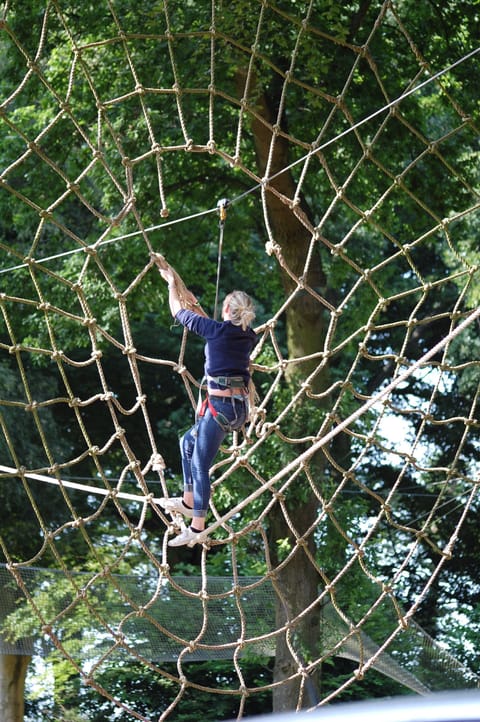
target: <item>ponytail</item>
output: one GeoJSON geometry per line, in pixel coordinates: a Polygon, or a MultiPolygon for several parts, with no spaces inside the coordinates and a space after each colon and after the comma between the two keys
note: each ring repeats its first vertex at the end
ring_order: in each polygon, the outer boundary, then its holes
{"type": "Polygon", "coordinates": [[[252,300],[244,291],[234,291],[225,298],[224,305],[228,303],[230,319],[233,324],[237,326],[241,326],[244,331],[249,327],[255,318],[255,308],[252,300]]]}

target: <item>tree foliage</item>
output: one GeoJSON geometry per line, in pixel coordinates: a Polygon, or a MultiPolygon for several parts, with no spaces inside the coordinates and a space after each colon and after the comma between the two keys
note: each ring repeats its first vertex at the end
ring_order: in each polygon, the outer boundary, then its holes
{"type": "MultiPolygon", "coordinates": [[[[392,110],[390,122],[375,114],[355,133],[347,131],[422,78],[418,68],[443,69],[473,46],[478,12],[472,2],[393,3],[399,22],[385,22],[371,35],[378,11],[377,3],[315,3],[310,26],[323,29],[317,36],[298,34],[306,3],[278,1],[262,26],[256,3],[239,0],[218,6],[215,77],[210,77],[210,6],[196,3],[114,2],[114,14],[105,3],[68,1],[58,14],[50,7],[48,30],[35,71],[2,110],[0,167],[6,170],[0,198],[0,239],[4,268],[95,244],[106,231],[112,239],[158,223],[166,200],[170,218],[177,219],[214,207],[219,198],[241,196],[253,183],[246,173],[224,159],[235,155],[237,121],[247,75],[252,109],[240,150],[243,166],[262,177],[268,167],[272,175],[326,140],[343,135],[341,142],[328,144],[309,161],[317,171],[306,176],[299,205],[327,242],[315,249],[307,280],[335,307],[355,288],[346,311],[338,319],[335,338],[346,347],[315,380],[316,392],[344,379],[359,342],[355,334],[368,323],[379,294],[396,299],[385,308],[382,325],[371,337],[379,356],[399,353],[416,360],[449,331],[449,310],[462,282],[455,276],[436,293],[434,283],[466,259],[473,268],[478,261],[478,217],[471,214],[455,222],[455,244],[445,243],[440,229],[417,249],[412,242],[430,229],[432,217],[442,219],[467,206],[478,179],[478,151],[471,124],[458,125],[457,107],[478,123],[479,108],[474,75],[465,64],[392,110]],[[208,145],[209,92],[149,92],[153,88],[207,89],[214,84],[214,132],[224,154],[188,151],[152,153],[152,146],[208,145]],[[409,317],[417,307],[426,319],[446,313],[443,321],[417,327],[404,347],[405,329],[394,320],[409,317]],[[393,245],[409,247],[394,267],[383,263],[393,245]],[[357,284],[359,268],[375,268],[375,284],[357,284]],[[335,193],[343,193],[344,204],[324,213],[335,193]],[[285,83],[295,48],[296,83],[285,83]],[[130,177],[134,212],[124,214],[130,177]],[[355,59],[351,48],[367,45],[370,52],[355,59]],[[279,133],[274,155],[268,155],[273,130],[279,133]],[[255,38],[259,48],[250,67],[250,49],[255,38]],[[431,293],[422,297],[422,283],[432,283],[431,293]],[[163,188],[158,187],[157,160],[162,170],[163,188]],[[439,156],[434,143],[447,136],[439,156]],[[461,164],[463,183],[451,169],[461,164]],[[347,237],[346,250],[334,248],[347,237]]],[[[83,250],[50,263],[2,275],[2,293],[26,299],[24,304],[4,303],[1,425],[0,450],[6,465],[38,469],[82,457],[75,467],[81,479],[99,474],[78,431],[74,409],[60,404],[27,413],[11,401],[30,402],[24,388],[34,388],[37,403],[62,394],[67,383],[81,399],[96,395],[100,369],[90,362],[93,341],[83,320],[85,305],[100,328],[94,343],[102,354],[102,370],[119,403],[127,409],[136,399],[128,360],[110,340],[123,341],[122,318],[114,298],[128,289],[128,310],[135,348],[143,357],[176,360],[182,331],[172,328],[163,284],[152,270],[132,289],[131,284],[148,261],[143,241],[134,236],[100,248],[94,260],[83,250]],[[55,345],[79,367],[71,371],[44,352],[55,345]],[[30,348],[30,355],[9,351],[18,344],[30,348]],[[82,297],[74,292],[81,277],[82,297]]],[[[266,321],[292,288],[292,279],[264,252],[265,232],[262,206],[250,197],[228,209],[221,269],[221,293],[240,286],[256,298],[259,322],[266,321]]],[[[1,480],[6,501],[1,512],[3,547],[11,560],[34,559],[47,532],[72,518],[71,503],[52,504],[53,492],[1,480]]],[[[214,305],[219,229],[209,216],[194,223],[176,223],[150,233],[153,248],[162,252],[209,309],[214,305]]],[[[448,574],[437,579],[419,617],[430,633],[448,636],[443,619],[453,605],[475,619],[477,515],[469,518],[448,574]]],[[[138,364],[172,485],[181,482],[176,435],[191,419],[180,382],[164,366],[138,364]]],[[[77,568],[134,568],[139,559],[135,550],[126,561],[105,550],[124,530],[112,504],[88,526],[89,543],[80,528],[67,528],[47,557],[53,567],[59,554],[77,568]]],[[[25,79],[25,55],[35,58],[45,14],[45,2],[35,0],[27,6],[16,3],[6,18],[18,41],[3,33],[0,50],[2,98],[9,98],[25,79]]],[[[360,539],[363,521],[378,510],[351,486],[350,495],[309,542],[309,552],[324,561],[325,581],[349,554],[348,542],[336,533],[338,523],[354,539],[360,539]]],[[[284,354],[296,358],[323,349],[328,318],[299,294],[276,326],[284,354]]],[[[269,533],[274,564],[286,559],[296,544],[285,519],[294,519],[297,530],[308,528],[319,500],[300,482],[271,513],[269,533]]],[[[274,233],[291,268],[303,269],[309,235],[288,207],[270,193],[266,202],[274,233]]],[[[469,366],[436,396],[439,413],[467,415],[478,386],[478,369],[469,366]]],[[[334,466],[317,456],[311,468],[326,499],[352,460],[356,442],[341,435],[330,448],[334,466]]],[[[437,480],[426,474],[411,479],[401,495],[400,521],[429,512],[437,480]]],[[[393,548],[388,524],[367,560],[373,575],[388,578],[409,539],[400,537],[393,548]]],[[[296,407],[284,431],[293,436],[320,429],[330,398],[296,407]]],[[[318,578],[306,578],[298,558],[286,568],[284,581],[293,610],[317,593],[318,578]],[[294,597],[302,579],[305,596],[294,597]]],[[[391,466],[380,454],[358,471],[358,480],[380,495],[387,496],[394,479],[391,466]]],[[[253,459],[260,474],[268,476],[287,464],[293,453],[273,435],[253,459]]],[[[374,593],[357,565],[341,594],[353,619],[374,593]]],[[[109,438],[111,419],[101,400],[81,410],[82,423],[99,446],[109,438]]],[[[216,505],[221,514],[254,489],[254,480],[240,470],[231,482],[216,489],[216,505]]],[[[460,427],[427,428],[425,436],[443,467],[457,448],[460,427]]],[[[350,379],[373,393],[393,372],[390,361],[376,367],[358,366],[350,379]]],[[[266,572],[262,547],[247,543],[238,547],[238,567],[244,574],[266,572]]],[[[429,398],[430,382],[414,377],[392,397],[399,407],[429,398]]],[[[151,454],[148,441],[135,413],[124,421],[128,442],[139,460],[151,454]]],[[[280,409],[296,383],[311,370],[306,363],[287,375],[269,403],[280,409]]],[[[408,602],[422,589],[434,551],[399,593],[408,602]]],[[[458,364],[476,356],[477,339],[470,331],[451,347],[458,364]]],[[[129,666],[118,688],[141,709],[143,701],[135,688],[135,670],[129,666]]],[[[186,359],[195,378],[202,376],[201,344],[190,338],[186,359]]],[[[454,531],[448,509],[432,533],[440,549],[454,531]]],[[[271,182],[280,193],[294,190],[300,171],[296,166],[271,182]]],[[[75,497],[73,514],[84,519],[96,513],[96,501],[75,497]]],[[[228,570],[229,558],[216,549],[208,557],[211,574],[228,570]]],[[[123,449],[116,442],[104,457],[113,473],[122,467],[123,449]]],[[[310,629],[316,618],[309,617],[302,651],[313,660],[310,629]]],[[[478,288],[473,282],[464,300],[467,308],[478,304],[478,288]]],[[[154,538],[162,533],[158,519],[149,516],[145,528],[154,538]]],[[[327,664],[318,685],[328,688],[336,674],[327,664]]],[[[66,676],[65,699],[75,696],[77,682],[66,676]]],[[[340,410],[345,417],[358,406],[353,394],[340,410]]],[[[257,519],[260,501],[245,511],[245,519],[257,519]]],[[[223,676],[215,664],[197,673],[223,676]]],[[[258,362],[269,365],[271,350],[267,346],[258,362]]],[[[369,429],[369,415],[359,422],[360,432],[369,429]]],[[[478,451],[474,440],[465,448],[473,457],[478,451]]],[[[456,473],[464,473],[466,461],[460,461],[456,473]]],[[[235,714],[226,701],[224,716],[235,714]]],[[[92,702],[78,704],[81,715],[92,702]]]]}

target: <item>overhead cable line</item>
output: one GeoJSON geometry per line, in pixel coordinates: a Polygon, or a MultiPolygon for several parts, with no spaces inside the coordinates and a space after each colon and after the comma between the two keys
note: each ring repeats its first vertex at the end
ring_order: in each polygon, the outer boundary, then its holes
{"type": "MultiPolygon", "coordinates": [[[[266,186],[278,176],[306,161],[378,116],[394,107],[404,100],[449,72],[459,65],[473,57],[480,52],[479,46],[457,60],[399,96],[351,126],[307,153],[275,173],[251,187],[227,203],[231,205],[237,203],[247,196],[266,186]]],[[[34,263],[39,264],[78,253],[98,248],[105,245],[159,230],[182,222],[189,221],[207,215],[219,212],[218,203],[215,207],[171,221],[164,222],[153,226],[103,240],[87,246],[77,248],[40,259],[35,259],[34,263]]],[[[0,270],[0,274],[29,267],[30,263],[26,262],[15,266],[0,270]]]]}

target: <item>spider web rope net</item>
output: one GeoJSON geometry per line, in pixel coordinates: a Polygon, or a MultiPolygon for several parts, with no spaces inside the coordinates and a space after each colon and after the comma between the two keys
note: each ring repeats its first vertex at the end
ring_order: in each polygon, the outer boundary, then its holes
{"type": "Polygon", "coordinates": [[[287,12],[271,2],[252,3],[249,46],[227,21],[221,5],[212,3],[207,20],[166,1],[154,9],[148,32],[142,30],[148,10],[127,13],[122,3],[102,2],[78,12],[68,3],[52,1],[34,15],[28,37],[17,22],[15,3],[2,4],[1,42],[3,55],[22,59],[23,73],[9,77],[10,91],[0,104],[0,122],[9,160],[0,173],[0,193],[9,200],[14,227],[2,227],[1,352],[17,382],[1,389],[0,414],[4,454],[0,478],[18,491],[41,540],[35,553],[19,561],[2,538],[6,590],[25,598],[38,626],[26,627],[22,639],[40,639],[60,652],[88,685],[138,719],[151,719],[121,701],[99,681],[103,666],[126,656],[173,683],[177,690],[169,708],[149,715],[166,719],[196,682],[189,681],[188,661],[218,656],[231,657],[236,683],[230,690],[210,685],[208,693],[237,695],[241,717],[250,694],[273,688],[272,683],[249,690],[242,672],[243,656],[270,655],[281,636],[295,661],[301,707],[309,675],[327,659],[342,653],[360,664],[340,687],[317,702],[329,702],[382,661],[418,691],[434,688],[431,671],[441,658],[466,687],[476,679],[432,643],[421,661],[428,674],[421,674],[413,651],[425,642],[413,618],[449,559],[478,491],[478,465],[471,454],[478,428],[478,353],[454,354],[478,320],[474,289],[479,274],[476,259],[463,252],[461,242],[479,216],[475,174],[458,156],[459,138],[470,148],[478,134],[470,106],[461,104],[455,92],[455,71],[460,64],[473,68],[476,51],[453,58],[448,68],[431,69],[411,34],[400,3],[383,2],[361,47],[328,32],[314,3],[296,4],[287,12]],[[145,370],[161,368],[169,385],[179,384],[194,409],[199,385],[188,364],[188,335],[179,336],[168,360],[143,354],[133,331],[132,306],[142,292],[167,302],[149,254],[164,251],[168,232],[200,220],[218,226],[216,198],[208,208],[187,210],[184,188],[170,189],[169,176],[176,163],[188,173],[188,159],[195,154],[227,168],[247,189],[231,197],[224,234],[236,209],[247,203],[261,205],[265,243],[262,265],[289,278],[282,304],[262,319],[252,362],[259,399],[250,424],[223,447],[212,471],[211,537],[199,553],[200,576],[189,580],[171,573],[167,543],[175,525],[155,504],[156,497],[173,494],[157,439],[155,411],[151,408],[145,370]],[[327,573],[320,559],[306,551],[319,591],[315,604],[324,609],[324,640],[307,666],[296,646],[294,628],[312,609],[288,615],[286,622],[275,627],[273,606],[289,607],[279,578],[282,568],[329,525],[344,550],[336,569],[327,573]],[[326,319],[322,344],[306,355],[286,355],[283,319],[301,294],[326,319]],[[317,80],[308,55],[312,46],[343,52],[349,63],[342,89],[334,95],[317,80]],[[276,203],[286,207],[309,239],[299,266],[286,257],[271,215],[276,203]],[[269,514],[279,505],[295,542],[278,565],[271,563],[267,533],[269,514]],[[375,592],[354,621],[339,600],[339,590],[354,568],[375,592]],[[295,529],[284,504],[286,494],[305,484],[318,510],[309,529],[295,529]],[[458,186],[457,205],[442,214],[418,179],[431,169],[447,186],[458,186]],[[299,108],[323,108],[321,127],[286,131],[280,121],[292,97],[299,108]],[[276,118],[266,120],[259,111],[257,80],[263,74],[273,76],[281,88],[276,118]],[[391,41],[410,72],[406,88],[384,80],[394,68],[379,68],[375,58],[391,41]],[[60,408],[70,433],[77,439],[75,456],[58,457],[48,412],[60,408]],[[435,558],[415,599],[405,603],[396,590],[416,568],[427,547],[435,558]],[[361,471],[375,457],[396,470],[386,493],[365,485],[361,471]],[[385,549],[390,535],[402,542],[402,555],[388,578],[375,572],[374,549],[385,549]],[[71,569],[63,538],[78,538],[97,564],[91,573],[71,569]],[[364,498],[369,517],[355,529],[338,512],[341,501],[352,492],[364,498]],[[412,107],[430,97],[442,106],[445,120],[418,128],[411,119],[412,107]],[[327,179],[328,195],[317,205],[315,222],[303,211],[301,200],[318,174],[327,179]],[[318,252],[339,284],[335,295],[309,282],[309,271],[318,252]],[[442,403],[447,390],[468,376],[474,389],[462,414],[442,403]],[[115,392],[115,374],[103,364],[107,349],[130,372],[128,403],[115,392]],[[429,507],[412,519],[402,495],[411,483],[429,488],[429,507]],[[439,460],[428,439],[448,426],[456,429],[457,442],[449,460],[439,460]],[[158,217],[153,221],[136,178],[146,167],[159,192],[158,217]],[[133,243],[144,248],[145,265],[131,267],[128,279],[116,275],[118,259],[133,243]],[[54,369],[58,394],[32,384],[29,359],[54,369]],[[261,175],[252,152],[251,123],[259,123],[270,139],[261,175]],[[113,537],[114,551],[97,548],[96,541],[106,515],[113,513],[124,532],[113,537]],[[263,574],[247,580],[238,573],[250,548],[264,550],[263,574]],[[388,167],[384,149],[398,135],[409,140],[402,168],[388,167]],[[208,555],[226,547],[231,575],[216,586],[208,555]],[[16,428],[37,438],[42,454],[28,461],[18,453],[16,428]],[[362,83],[376,90],[379,104],[367,118],[355,113],[362,83]],[[66,514],[62,523],[52,526],[40,500],[48,487],[66,514]],[[160,87],[142,59],[154,48],[170,81],[160,87]],[[100,436],[84,421],[100,406],[110,419],[110,436],[100,436]],[[443,261],[443,274],[426,275],[421,261],[434,244],[443,261]],[[404,203],[415,218],[402,239],[391,216],[404,203]],[[412,352],[424,329],[438,327],[444,330],[440,343],[412,352]],[[418,377],[427,383],[428,393],[401,400],[396,391],[418,377]],[[285,64],[278,66],[271,42],[272,31],[289,38],[285,64]],[[392,619],[384,638],[371,642],[369,624],[379,614],[392,619]],[[299,408],[324,408],[310,425],[308,412],[294,434],[288,422],[299,408]],[[121,577],[122,565],[133,551],[142,560],[136,580],[121,577]],[[331,442],[344,434],[352,451],[346,466],[335,456],[331,442]],[[150,452],[139,459],[128,434],[134,422],[150,452]],[[76,358],[61,328],[73,330],[89,353],[76,358]],[[43,101],[34,125],[22,110],[32,93],[43,101]],[[240,90],[227,81],[231,64],[241,56],[243,72],[240,90]],[[452,526],[447,542],[438,543],[434,526],[447,516],[452,526]],[[80,616],[90,620],[80,636],[68,639],[68,625],[80,616]],[[231,504],[224,497],[237,478],[248,492],[231,504]],[[97,392],[86,399],[76,378],[96,378],[97,392]],[[191,78],[183,69],[192,52],[205,72],[191,78]],[[98,73],[106,67],[116,68],[110,96],[98,73]],[[274,154],[284,142],[293,160],[279,168],[274,154]],[[173,596],[182,612],[179,626],[172,608],[162,616],[163,602],[173,596]],[[341,148],[355,145],[354,163],[343,168],[341,148]],[[102,12],[103,35],[91,34],[92,14],[102,12]],[[99,299],[108,299],[112,318],[99,321],[99,299]],[[227,608],[232,619],[230,633],[216,625],[227,608]],[[177,663],[177,675],[166,674],[160,663],[168,658],[177,663]],[[75,477],[87,461],[93,473],[88,482],[75,477]],[[52,585],[63,591],[50,606],[45,602],[52,585]],[[271,448],[268,469],[257,461],[264,448],[271,448]],[[155,541],[145,522],[153,516],[158,522],[155,541]],[[78,150],[74,161],[65,153],[65,142],[78,150]],[[363,187],[362,174],[368,165],[371,186],[363,187]],[[335,483],[319,484],[318,469],[335,483]],[[176,142],[165,143],[164,124],[176,142]],[[288,170],[295,183],[281,183],[288,170]]]}

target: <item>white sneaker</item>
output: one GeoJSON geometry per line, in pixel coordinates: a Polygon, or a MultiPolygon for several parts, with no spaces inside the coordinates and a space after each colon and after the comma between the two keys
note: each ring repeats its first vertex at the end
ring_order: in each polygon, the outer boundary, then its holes
{"type": "Polygon", "coordinates": [[[189,518],[193,518],[194,513],[192,509],[188,508],[184,503],[182,498],[178,497],[172,497],[170,498],[163,498],[159,499],[159,505],[166,511],[170,513],[177,513],[189,518]]]}
{"type": "Polygon", "coordinates": [[[185,545],[192,547],[198,543],[202,544],[207,538],[204,532],[196,532],[192,531],[190,527],[188,527],[178,535],[168,542],[168,546],[173,547],[177,547],[185,545]]]}

